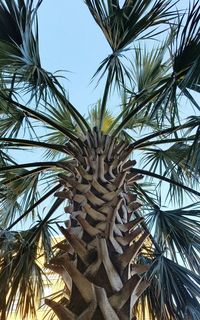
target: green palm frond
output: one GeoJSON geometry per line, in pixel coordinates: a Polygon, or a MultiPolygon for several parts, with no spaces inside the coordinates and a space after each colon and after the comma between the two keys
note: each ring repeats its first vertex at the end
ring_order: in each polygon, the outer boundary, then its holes
{"type": "Polygon", "coordinates": [[[13,100],[8,97],[3,93],[0,93],[0,100],[2,97],[3,101],[4,101],[8,102],[10,106],[11,107],[15,110],[20,110],[24,112],[26,116],[30,118],[31,119],[37,120],[42,124],[51,126],[51,127],[56,129],[60,132],[66,135],[66,137],[76,140],[78,140],[78,138],[74,135],[73,135],[71,131],[66,128],[62,125],[58,124],[58,123],[47,116],[46,115],[44,112],[40,112],[30,108],[18,102],[13,100]]]}
{"type": "MultiPolygon", "coordinates": [[[[31,172],[26,172],[29,170],[23,169],[19,169],[12,173],[6,172],[1,174],[1,201],[0,216],[1,226],[5,227],[12,223],[16,217],[18,210],[20,214],[23,210],[27,210],[28,207],[33,205],[37,201],[38,197],[38,188],[39,176],[42,170],[34,170],[31,172]],[[16,206],[17,202],[19,204],[16,206]]],[[[34,217],[34,211],[32,211],[32,217],[34,217]]]]}
{"type": "Polygon", "coordinates": [[[162,182],[163,181],[173,185],[177,188],[177,193],[179,189],[183,190],[188,193],[189,196],[191,194],[194,198],[194,196],[198,198],[200,196],[200,192],[196,190],[193,188],[188,187],[187,185],[180,182],[175,179],[174,178],[172,173],[171,178],[168,178],[164,176],[148,170],[140,169],[136,168],[132,168],[132,173],[144,175],[145,176],[152,179],[152,178],[157,179],[162,182]]]}
{"type": "Polygon", "coordinates": [[[146,1],[125,1],[121,7],[120,1],[109,1],[85,0],[86,3],[92,15],[96,22],[102,30],[110,46],[114,51],[119,50],[124,48],[137,38],[141,37],[145,38],[148,33],[148,38],[153,36],[155,30],[149,30],[148,28],[154,27],[160,24],[166,24],[174,17],[174,13],[170,11],[170,10],[173,5],[171,1],[159,1],[154,2],[150,0],[146,1]]]}
{"type": "Polygon", "coordinates": [[[10,92],[14,92],[21,88],[27,93],[28,93],[31,99],[36,96],[38,101],[42,96],[46,97],[49,91],[50,93],[52,84],[59,85],[56,77],[42,68],[39,53],[38,27],[37,20],[37,11],[42,2],[41,0],[37,0],[35,8],[32,0],[19,0],[17,1],[0,1],[1,18],[0,19],[0,68],[3,73],[7,86],[9,86],[10,92]]]}
{"type": "Polygon", "coordinates": [[[16,164],[11,163],[10,170],[8,164],[4,164],[0,169],[0,175],[1,187],[0,196],[1,200],[0,213],[0,217],[1,227],[8,227],[15,224],[23,219],[33,220],[38,213],[39,207],[48,197],[52,196],[53,193],[59,189],[57,171],[56,172],[52,171],[53,167],[43,166],[37,166],[37,163],[28,163],[24,165],[20,164],[16,164]],[[27,165],[29,168],[33,167],[33,169],[27,169],[27,165]]]}
{"type": "Polygon", "coordinates": [[[146,317],[152,320],[160,319],[165,320],[172,320],[176,319],[178,320],[191,319],[195,320],[200,316],[198,299],[200,298],[199,285],[200,287],[200,277],[193,272],[181,266],[161,255],[157,257],[149,271],[147,277],[152,278],[152,285],[148,288],[139,301],[144,312],[140,313],[140,319],[142,320],[146,317]]]}
{"type": "MultiPolygon", "coordinates": [[[[200,169],[199,163],[200,151],[200,125],[196,128],[192,126],[192,127],[188,129],[188,133],[193,132],[193,128],[195,131],[195,138],[194,138],[190,147],[188,151],[187,160],[186,162],[189,167],[191,167],[195,174],[199,175],[200,169]]],[[[192,122],[193,120],[193,119],[198,121],[199,117],[195,116],[189,118],[189,122],[192,122]]]]}
{"type": "Polygon", "coordinates": [[[7,85],[3,82],[5,81],[3,74],[1,74],[0,79],[0,86],[1,90],[0,99],[0,133],[1,137],[5,136],[8,137],[15,137],[19,134],[21,134],[24,130],[28,131],[29,135],[34,135],[35,138],[36,136],[33,125],[30,120],[27,116],[27,114],[21,110],[12,107],[9,103],[10,92],[6,86],[7,85]]]}
{"type": "MultiPolygon", "coordinates": [[[[4,308],[8,311],[12,308],[14,301],[17,301],[16,310],[23,318],[29,315],[36,316],[36,311],[40,303],[43,291],[44,281],[43,274],[43,270],[36,259],[44,253],[47,259],[52,255],[51,242],[52,233],[49,226],[47,224],[40,229],[40,233],[36,233],[38,226],[36,225],[32,228],[26,231],[0,231],[0,246],[1,254],[0,261],[1,269],[0,267],[1,291],[1,295],[5,295],[6,298],[4,308]],[[34,238],[31,243],[29,239],[35,234],[34,238]]],[[[4,311],[2,308],[0,314],[3,315],[4,311]]]]}
{"type": "MultiPolygon", "coordinates": [[[[48,103],[48,105],[45,109],[44,114],[48,114],[48,118],[50,119],[59,126],[67,128],[68,131],[77,136],[83,136],[83,134],[76,122],[74,121],[72,116],[66,105],[65,105],[61,103],[56,103],[56,107],[53,105],[48,103]]],[[[55,144],[61,146],[65,146],[68,140],[66,136],[63,132],[58,131],[56,128],[52,128],[51,126],[47,125],[46,128],[47,133],[45,134],[43,138],[45,142],[51,145],[55,144]]],[[[55,157],[60,157],[60,153],[58,149],[49,148],[49,149],[46,153],[45,151],[45,156],[48,158],[55,159],[55,157]]]]}
{"type": "Polygon", "coordinates": [[[200,258],[197,250],[200,246],[200,238],[199,234],[200,220],[200,212],[198,204],[191,205],[174,210],[157,209],[152,211],[146,212],[145,218],[150,230],[153,230],[154,237],[157,242],[172,258],[172,259],[178,263],[179,263],[181,259],[184,264],[188,267],[199,272],[200,258]]]}
{"type": "Polygon", "coordinates": [[[140,184],[136,184],[132,186],[131,190],[136,193],[137,193],[138,197],[138,198],[143,204],[143,209],[145,209],[141,211],[150,210],[153,208],[157,208],[159,203],[158,198],[159,198],[156,192],[156,184],[153,182],[145,182],[142,180],[144,182],[140,182],[140,184]]]}
{"type": "Polygon", "coordinates": [[[200,16],[200,6],[198,1],[194,1],[190,7],[187,16],[183,16],[179,23],[177,35],[175,53],[173,67],[174,72],[176,76],[179,80],[179,84],[182,89],[186,87],[195,90],[199,92],[200,78],[199,79],[200,61],[200,26],[199,22],[200,16]],[[186,20],[183,27],[182,26],[185,18],[186,20]]]}
{"type": "Polygon", "coordinates": [[[15,137],[19,134],[20,130],[24,127],[24,123],[26,126],[26,128],[28,128],[30,124],[29,121],[26,121],[26,118],[22,111],[17,110],[13,110],[10,108],[8,109],[7,107],[6,113],[1,112],[0,127],[0,132],[1,136],[11,137],[15,137]]]}
{"type": "Polygon", "coordinates": [[[171,31],[166,41],[149,52],[146,47],[137,46],[134,51],[134,59],[131,63],[132,75],[132,89],[128,89],[130,96],[129,108],[128,111],[130,112],[135,109],[141,104],[141,111],[139,108],[136,114],[141,113],[144,117],[148,117],[153,120],[156,119],[158,125],[163,126],[166,121],[167,120],[172,122],[179,121],[179,109],[177,108],[178,96],[173,96],[173,91],[169,91],[171,79],[171,72],[172,72],[170,59],[165,56],[168,49],[169,44],[173,41],[174,33],[175,32],[171,31]],[[143,102],[145,102],[144,107],[143,102]]]}
{"type": "MultiPolygon", "coordinates": [[[[148,28],[159,24],[160,23],[167,23],[167,18],[169,19],[171,13],[168,11],[171,4],[171,0],[164,3],[164,1],[157,1],[154,4],[153,1],[124,1],[124,3],[121,7],[120,1],[107,1],[85,0],[86,3],[92,15],[96,22],[102,30],[111,48],[115,51],[124,48],[128,45],[135,39],[140,36],[144,31],[149,32],[148,28]]],[[[152,36],[153,31],[151,31],[152,36]]]]}
{"type": "Polygon", "coordinates": [[[54,121],[61,126],[64,126],[68,128],[72,131],[70,132],[75,132],[76,134],[76,128],[74,123],[73,122],[71,115],[69,111],[66,107],[65,105],[59,104],[58,103],[56,107],[54,106],[49,104],[48,107],[45,108],[45,113],[48,112],[48,117],[54,121]]]}
{"type": "Polygon", "coordinates": [[[37,200],[39,201],[37,201],[25,211],[20,215],[19,215],[17,219],[7,227],[7,230],[11,230],[14,227],[25,218],[27,218],[28,214],[34,210],[40,206],[38,205],[44,204],[43,202],[51,196],[57,191],[60,189],[61,185],[59,184],[58,184],[46,192],[44,192],[44,195],[37,200]]]}
{"type": "Polygon", "coordinates": [[[4,91],[9,89],[9,95],[19,91],[25,91],[26,96],[30,98],[30,99],[35,98],[37,107],[41,97],[44,104],[49,100],[56,97],[57,99],[62,101],[69,109],[79,125],[81,120],[87,128],[87,124],[84,119],[76,109],[66,99],[63,93],[63,89],[58,80],[53,74],[44,70],[41,65],[39,53],[38,22],[37,24],[37,11],[43,0],[36,1],[35,8],[32,0],[23,1],[19,0],[17,1],[6,1],[6,5],[4,1],[0,1],[2,17],[3,33],[7,35],[6,39],[0,37],[0,69],[4,76],[3,78],[7,89],[4,89],[4,91]],[[12,20],[12,28],[5,23],[12,20]],[[11,32],[15,27],[16,29],[12,38],[11,32]],[[12,39],[18,38],[17,43],[12,39]]]}
{"type": "Polygon", "coordinates": [[[173,141],[172,139],[172,142],[177,142],[181,141],[178,136],[177,135],[180,131],[181,137],[183,139],[182,141],[186,141],[187,137],[188,137],[188,141],[195,141],[195,136],[193,135],[191,140],[191,136],[187,134],[189,134],[193,133],[193,130],[198,130],[198,129],[200,125],[200,117],[198,116],[190,116],[186,121],[179,125],[175,126],[169,126],[169,123],[166,128],[158,130],[157,131],[153,133],[147,134],[143,137],[142,137],[132,144],[131,146],[133,149],[143,147],[149,146],[153,146],[155,141],[156,141],[157,145],[159,140],[154,140],[159,138],[160,140],[162,137],[161,143],[163,140],[163,144],[166,140],[170,143],[169,139],[170,135],[173,135],[175,140],[173,141]]]}
{"type": "Polygon", "coordinates": [[[155,31],[157,27],[163,24],[168,24],[170,20],[174,18],[174,12],[169,10],[173,7],[171,0],[167,1],[160,0],[154,1],[125,1],[121,7],[120,5],[120,1],[88,0],[84,0],[89,9],[94,19],[101,29],[113,52],[108,57],[103,60],[92,78],[100,74],[100,80],[107,72],[107,78],[103,97],[102,101],[100,121],[100,127],[102,126],[107,98],[113,83],[117,84],[120,89],[121,84],[125,85],[127,79],[131,81],[132,76],[125,62],[129,59],[125,53],[130,50],[130,46],[136,39],[148,37],[153,37],[155,33],[159,34],[163,31],[155,31]]]}
{"type": "MultiPolygon", "coordinates": [[[[148,168],[151,173],[158,173],[162,176],[167,177],[179,183],[198,188],[199,180],[199,173],[196,169],[198,165],[195,161],[197,157],[191,158],[190,156],[190,162],[188,162],[188,153],[190,152],[191,146],[180,142],[172,145],[166,149],[156,148],[150,148],[144,153],[143,158],[144,164],[144,168],[148,168]]],[[[181,204],[183,200],[184,196],[182,188],[177,188],[179,187],[172,184],[169,187],[169,191],[168,195],[172,202],[181,204]]],[[[198,149],[196,152],[198,153],[198,149]]]]}
{"type": "Polygon", "coordinates": [[[199,58],[198,48],[199,46],[199,13],[200,8],[198,2],[194,2],[189,11],[187,17],[183,16],[176,27],[173,26],[166,41],[155,50],[147,53],[138,46],[135,52],[135,61],[133,65],[132,83],[137,87],[127,90],[132,98],[129,104],[129,113],[132,118],[139,112],[143,111],[143,115],[149,115],[151,119],[156,115],[158,123],[163,124],[166,120],[175,125],[176,121],[180,121],[180,112],[186,109],[185,102],[182,98],[182,93],[189,99],[198,110],[200,110],[198,100],[185,88],[195,88],[198,92],[199,58]],[[193,81],[190,86],[188,81],[193,81]],[[170,51],[167,56],[166,51],[170,51]]]}
{"type": "Polygon", "coordinates": [[[164,55],[167,49],[168,41],[158,47],[153,49],[149,52],[145,45],[143,48],[140,44],[134,48],[134,60],[130,62],[133,70],[133,76],[132,78],[134,87],[134,91],[138,94],[143,91],[143,97],[145,97],[145,91],[151,91],[162,81],[167,77],[167,73],[170,67],[169,62],[164,60],[164,55]]]}
{"type": "MultiPolygon", "coordinates": [[[[139,111],[135,113],[135,110],[132,108],[130,108],[130,104],[132,104],[131,100],[127,97],[122,99],[121,110],[122,110],[119,114],[110,125],[108,129],[107,128],[107,133],[111,133],[113,136],[117,136],[117,135],[125,132],[127,133],[129,129],[133,131],[134,133],[139,131],[140,135],[141,135],[144,128],[148,129],[150,128],[154,130],[158,130],[160,126],[159,127],[158,119],[155,117],[151,117],[147,114],[144,114],[143,110],[139,111]]],[[[129,134],[132,138],[132,140],[135,140],[134,135],[129,134]]]]}

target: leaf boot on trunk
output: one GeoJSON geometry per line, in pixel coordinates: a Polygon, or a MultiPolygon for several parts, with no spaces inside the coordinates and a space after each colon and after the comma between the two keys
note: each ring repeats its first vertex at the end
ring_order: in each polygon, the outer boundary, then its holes
{"type": "Polygon", "coordinates": [[[67,199],[70,205],[64,209],[70,216],[70,225],[66,228],[59,226],[70,247],[58,256],[52,259],[48,267],[61,275],[64,281],[71,292],[68,302],[64,305],[46,298],[46,303],[51,307],[60,320],[75,319],[103,319],[108,320],[133,319],[132,310],[133,306],[143,291],[150,285],[140,274],[140,268],[131,276],[130,265],[136,257],[148,235],[140,226],[141,218],[134,218],[134,212],[142,205],[137,200],[137,196],[129,191],[130,187],[143,177],[130,171],[135,162],[127,159],[130,152],[128,143],[124,141],[119,142],[114,138],[106,135],[94,128],[92,132],[88,133],[83,144],[70,142],[66,145],[71,151],[73,159],[66,169],[72,172],[68,174],[60,174],[60,179],[64,190],[55,194],[58,198],[67,199]],[[68,284],[70,275],[72,283],[68,284]]]}

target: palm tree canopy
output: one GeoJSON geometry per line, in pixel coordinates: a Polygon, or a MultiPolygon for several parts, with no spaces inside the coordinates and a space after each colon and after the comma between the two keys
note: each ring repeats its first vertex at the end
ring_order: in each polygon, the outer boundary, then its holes
{"type": "Polygon", "coordinates": [[[42,1],[22,0],[0,0],[0,199],[0,290],[1,296],[7,297],[0,302],[0,310],[2,317],[11,310],[15,297],[19,298],[18,310],[25,316],[35,313],[35,308],[42,295],[43,285],[42,277],[43,271],[36,258],[43,255],[47,264],[55,254],[51,244],[51,239],[57,232],[57,224],[65,222],[68,218],[63,209],[67,200],[54,197],[55,193],[62,192],[63,187],[60,181],[63,176],[73,171],[72,164],[74,160],[82,161],[80,150],[84,150],[87,133],[94,135],[94,142],[98,148],[99,138],[98,131],[118,142],[116,154],[126,150],[126,156],[134,157],[138,162],[130,170],[142,182],[132,185],[132,189],[144,205],[135,212],[136,218],[143,216],[142,227],[150,233],[151,247],[139,255],[140,264],[153,262],[145,277],[153,282],[144,293],[135,308],[141,312],[140,319],[167,319],[199,319],[200,280],[199,276],[200,250],[200,239],[199,230],[200,224],[199,191],[200,163],[200,109],[198,97],[200,90],[200,1],[190,1],[188,9],[179,11],[176,6],[179,1],[149,0],[134,1],[130,0],[84,0],[85,4],[110,46],[111,52],[94,71],[93,81],[96,85],[101,81],[104,86],[102,96],[90,110],[88,116],[84,117],[69,99],[66,88],[62,85],[60,78],[44,69],[40,58],[39,43],[39,29],[37,17],[42,1]],[[19,150],[26,160],[26,152],[34,149],[34,161],[17,161],[14,151],[19,150]],[[115,110],[110,110],[108,106],[114,93],[119,102],[115,110]],[[193,108],[193,114],[187,112],[190,103],[193,108]]]}

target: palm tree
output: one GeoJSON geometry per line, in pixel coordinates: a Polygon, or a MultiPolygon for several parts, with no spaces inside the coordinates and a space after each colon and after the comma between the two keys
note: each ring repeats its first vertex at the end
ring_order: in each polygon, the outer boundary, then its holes
{"type": "Polygon", "coordinates": [[[85,0],[85,4],[106,38],[111,49],[111,54],[103,60],[93,77],[105,83],[102,97],[86,118],[74,107],[58,77],[42,68],[39,52],[37,12],[43,0],[0,0],[0,114],[0,156],[1,202],[0,221],[1,225],[0,244],[0,312],[2,320],[6,319],[16,298],[18,299],[17,308],[23,319],[31,316],[35,317],[36,307],[42,296],[44,267],[40,265],[38,258],[42,256],[46,267],[59,274],[64,281],[64,289],[57,296],[46,299],[46,303],[60,320],[73,319],[163,319],[200,319],[199,300],[200,296],[199,259],[200,248],[199,221],[200,216],[198,183],[200,170],[199,151],[200,123],[198,98],[192,93],[200,91],[200,30],[199,26],[200,8],[198,1],[191,2],[185,13],[177,9],[173,0],[150,0],[85,0]],[[119,96],[120,114],[113,116],[108,107],[112,92],[119,96]],[[15,151],[20,149],[24,153],[35,148],[35,161],[17,161],[15,151]],[[51,240],[57,230],[63,234],[65,239],[53,246],[51,240]],[[195,112],[185,119],[183,113],[190,102],[195,112]],[[173,203],[173,208],[166,208],[165,198],[173,203]]]}

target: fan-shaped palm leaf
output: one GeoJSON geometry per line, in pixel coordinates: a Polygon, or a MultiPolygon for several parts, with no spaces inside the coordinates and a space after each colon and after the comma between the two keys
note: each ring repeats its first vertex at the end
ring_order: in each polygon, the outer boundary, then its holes
{"type": "Polygon", "coordinates": [[[144,316],[153,320],[157,319],[170,320],[191,319],[195,319],[195,317],[199,316],[199,305],[198,301],[199,297],[199,291],[200,279],[198,275],[168,259],[161,255],[156,258],[153,265],[148,272],[148,276],[153,278],[152,286],[150,286],[142,297],[139,303],[142,303],[142,309],[144,313],[140,314],[140,320],[145,319],[144,316]]]}
{"type": "Polygon", "coordinates": [[[167,254],[170,254],[173,259],[179,263],[181,258],[184,263],[191,268],[199,272],[199,267],[200,261],[198,252],[195,250],[200,246],[199,227],[199,216],[200,214],[198,206],[196,205],[190,205],[186,207],[173,210],[166,210],[157,208],[156,210],[151,211],[147,212],[146,216],[146,220],[151,230],[154,230],[154,237],[157,242],[163,249],[167,248],[167,254]]]}
{"type": "Polygon", "coordinates": [[[179,80],[179,84],[181,88],[187,87],[199,91],[199,81],[200,59],[200,26],[199,22],[200,16],[200,6],[198,1],[194,1],[193,5],[189,9],[184,26],[185,27],[181,27],[185,17],[183,16],[180,21],[177,34],[176,45],[176,50],[175,54],[174,59],[173,69],[179,80]],[[178,41],[180,37],[180,42],[178,41]]]}
{"type": "Polygon", "coordinates": [[[50,242],[52,235],[50,228],[50,225],[46,224],[36,233],[35,231],[38,229],[37,225],[27,231],[0,231],[0,239],[1,247],[0,266],[1,264],[0,278],[2,284],[0,294],[6,297],[3,308],[1,308],[1,319],[7,319],[7,312],[12,308],[14,301],[17,301],[16,311],[25,316],[31,315],[35,317],[36,315],[36,308],[40,302],[42,295],[44,282],[43,275],[43,271],[36,258],[45,253],[46,256],[50,257],[52,252],[50,242]],[[29,241],[32,237],[32,242],[29,241]],[[38,299],[35,299],[36,295],[38,299]],[[5,309],[6,313],[3,313],[5,309]]]}

